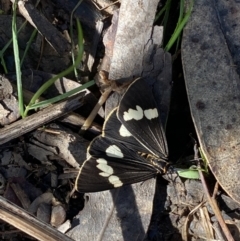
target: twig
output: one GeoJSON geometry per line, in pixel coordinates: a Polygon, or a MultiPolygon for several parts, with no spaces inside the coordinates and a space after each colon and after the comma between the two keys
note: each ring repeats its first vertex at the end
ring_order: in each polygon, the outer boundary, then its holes
{"type": "Polygon", "coordinates": [[[88,117],[85,121],[81,128],[80,133],[81,133],[87,130],[91,125],[99,110],[103,104],[104,104],[112,90],[112,89],[110,86],[109,88],[105,90],[105,91],[101,96],[98,102],[95,106],[94,108],[88,117]]]}
{"type": "MultiPolygon", "coordinates": [[[[224,234],[226,237],[228,241],[234,241],[234,240],[231,233],[230,232],[222,216],[218,206],[215,198],[211,197],[211,196],[208,189],[207,184],[206,184],[204,176],[201,170],[200,164],[198,164],[198,168],[199,174],[203,187],[204,190],[207,197],[209,203],[222,229],[224,234]]],[[[198,160],[198,153],[197,144],[195,144],[194,147],[195,154],[194,157],[197,157],[198,160]]]]}
{"type": "Polygon", "coordinates": [[[50,106],[30,116],[15,122],[12,124],[1,129],[0,130],[0,145],[29,132],[39,127],[40,126],[52,121],[82,106],[83,104],[82,97],[83,99],[84,93],[82,92],[71,97],[66,100],[50,106]]]}
{"type": "Polygon", "coordinates": [[[214,222],[213,225],[212,224],[214,230],[216,234],[216,238],[220,241],[225,241],[225,238],[223,236],[222,231],[220,227],[218,222],[214,222]]]}
{"type": "Polygon", "coordinates": [[[214,198],[215,199],[218,192],[219,185],[217,181],[215,184],[213,193],[212,198],[214,198]]]}
{"type": "Polygon", "coordinates": [[[99,11],[101,11],[108,8],[109,7],[114,5],[120,1],[118,0],[116,0],[116,1],[112,3],[107,5],[107,6],[100,8],[99,7],[96,2],[93,1],[93,4],[97,7],[99,11]]]}

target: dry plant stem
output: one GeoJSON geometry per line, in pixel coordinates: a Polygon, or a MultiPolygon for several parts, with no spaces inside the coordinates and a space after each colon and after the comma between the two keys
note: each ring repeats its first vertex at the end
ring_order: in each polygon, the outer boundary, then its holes
{"type": "Polygon", "coordinates": [[[217,181],[215,184],[213,193],[212,198],[214,198],[215,199],[218,192],[219,185],[217,181]]]}
{"type": "Polygon", "coordinates": [[[0,129],[0,145],[29,132],[39,127],[40,126],[50,122],[82,106],[84,101],[80,100],[84,97],[83,93],[79,93],[79,94],[73,96],[64,101],[52,105],[32,115],[18,121],[17,121],[12,124],[0,129]]]}
{"type": "Polygon", "coordinates": [[[94,108],[88,117],[85,121],[80,131],[79,132],[81,133],[87,130],[91,125],[99,110],[103,104],[104,104],[112,90],[112,88],[110,87],[105,90],[105,91],[101,96],[98,102],[95,106],[94,108]]]}
{"type": "Polygon", "coordinates": [[[207,185],[204,178],[202,171],[201,171],[199,167],[199,173],[202,184],[206,195],[209,203],[211,207],[215,214],[220,226],[221,226],[222,230],[228,241],[234,241],[234,240],[223,218],[217,204],[215,199],[210,196],[207,185]]]}
{"type": "Polygon", "coordinates": [[[212,224],[214,230],[216,234],[216,238],[220,241],[225,241],[225,239],[222,234],[221,229],[218,222],[214,222],[213,225],[212,224]]]}
{"type": "MultiPolygon", "coordinates": [[[[70,123],[74,125],[79,127],[83,125],[86,119],[86,118],[83,117],[76,113],[72,112],[63,117],[59,119],[59,121],[64,122],[70,123]]],[[[102,130],[102,126],[97,123],[93,122],[90,128],[89,129],[94,132],[99,132],[99,134],[102,130]]]]}
{"type": "MultiPolygon", "coordinates": [[[[215,185],[213,198],[210,194],[207,185],[205,181],[204,176],[201,170],[200,164],[198,164],[198,170],[199,174],[203,187],[205,193],[207,197],[209,203],[218,221],[220,226],[221,226],[222,230],[228,241],[234,241],[234,240],[223,218],[216,202],[215,196],[217,191],[218,185],[215,185]]],[[[195,160],[199,160],[197,144],[195,144],[194,147],[194,158],[195,160]]]]}
{"type": "Polygon", "coordinates": [[[73,241],[72,239],[53,228],[51,226],[44,223],[29,214],[24,210],[7,201],[7,200],[0,196],[0,219],[1,219],[15,227],[20,230],[37,239],[37,240],[46,241],[53,241],[60,240],[69,241],[73,241]]]}
{"type": "Polygon", "coordinates": [[[45,40],[43,36],[42,35],[42,39],[40,49],[40,54],[37,65],[36,70],[38,70],[43,57],[43,53],[45,40]]]}
{"type": "MultiPolygon", "coordinates": [[[[201,203],[197,205],[197,206],[193,208],[187,216],[187,218],[186,218],[184,223],[182,227],[182,240],[188,240],[188,223],[191,216],[198,210],[199,210],[204,203],[205,202],[201,202],[201,203]]],[[[188,205],[187,203],[186,205],[188,205]]]]}
{"type": "MultiPolygon", "coordinates": [[[[34,6],[28,1],[26,1],[18,0],[18,7],[19,11],[22,15],[33,27],[37,29],[50,45],[61,55],[61,54],[65,54],[65,52],[70,50],[70,45],[67,41],[61,34],[60,32],[55,29],[52,25],[46,18],[46,17],[36,10],[34,6]],[[52,37],[54,34],[54,38],[52,37]]],[[[11,0],[11,2],[15,3],[15,0],[11,0]]]]}
{"type": "Polygon", "coordinates": [[[93,0],[93,4],[97,7],[99,11],[101,11],[108,8],[109,7],[113,5],[114,5],[120,1],[118,0],[104,7],[100,8],[98,7],[97,2],[96,4],[93,0]]]}

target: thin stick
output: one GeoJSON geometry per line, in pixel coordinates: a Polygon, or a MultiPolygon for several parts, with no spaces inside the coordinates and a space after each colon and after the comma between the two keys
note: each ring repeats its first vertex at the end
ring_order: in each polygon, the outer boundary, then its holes
{"type": "Polygon", "coordinates": [[[98,102],[95,106],[94,108],[88,117],[85,121],[80,130],[79,133],[82,133],[88,129],[91,125],[99,110],[103,104],[104,104],[112,90],[112,88],[110,87],[108,88],[107,88],[101,96],[98,102]]]}
{"type": "Polygon", "coordinates": [[[97,7],[99,11],[101,11],[108,8],[109,7],[114,5],[120,1],[118,0],[116,0],[116,1],[104,7],[100,8],[99,8],[98,4],[93,1],[93,4],[97,7]]]}
{"type": "MultiPolygon", "coordinates": [[[[203,187],[205,193],[207,197],[209,203],[218,221],[220,226],[221,226],[222,230],[228,241],[234,241],[234,240],[231,233],[230,232],[222,216],[218,206],[215,198],[211,197],[211,196],[208,189],[207,184],[206,184],[204,176],[201,170],[200,164],[198,164],[198,168],[199,174],[203,187]]],[[[193,156],[198,157],[198,151],[196,143],[194,146],[195,155],[193,156]]]]}
{"type": "Polygon", "coordinates": [[[44,109],[25,118],[15,122],[12,124],[0,129],[0,145],[29,132],[39,127],[40,126],[50,122],[76,109],[82,106],[83,104],[83,100],[84,95],[82,92],[71,97],[66,100],[52,105],[44,109]]]}

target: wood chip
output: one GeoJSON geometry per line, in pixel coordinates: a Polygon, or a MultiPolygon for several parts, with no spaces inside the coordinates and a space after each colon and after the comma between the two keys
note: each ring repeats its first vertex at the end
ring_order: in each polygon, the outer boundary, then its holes
{"type": "Polygon", "coordinates": [[[62,205],[56,205],[58,206],[54,206],[52,209],[51,217],[51,221],[50,222],[52,226],[57,227],[64,223],[64,222],[66,218],[66,212],[62,205]]]}

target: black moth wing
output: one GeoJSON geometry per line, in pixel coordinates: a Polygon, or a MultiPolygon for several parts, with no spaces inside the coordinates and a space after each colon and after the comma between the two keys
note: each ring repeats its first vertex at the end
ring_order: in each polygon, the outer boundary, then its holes
{"type": "Polygon", "coordinates": [[[149,153],[149,151],[136,140],[132,135],[126,128],[119,120],[117,117],[117,107],[111,111],[108,116],[104,124],[103,129],[102,136],[107,138],[112,139],[118,142],[120,142],[124,145],[129,149],[130,149],[144,153],[149,153]]]}
{"type": "Polygon", "coordinates": [[[167,161],[168,155],[168,149],[164,129],[163,129],[160,117],[160,112],[158,109],[154,99],[153,94],[149,86],[145,83],[143,79],[138,78],[129,86],[122,98],[118,107],[117,116],[120,121],[139,143],[147,149],[149,153],[162,159],[167,161]]]}
{"type": "Polygon", "coordinates": [[[102,191],[119,187],[124,185],[129,184],[135,183],[147,180],[154,177],[161,171],[156,168],[142,156],[138,155],[138,153],[129,149],[124,145],[119,142],[100,136],[97,136],[91,143],[88,149],[90,155],[88,159],[84,162],[79,172],[76,182],[76,189],[80,192],[86,193],[87,192],[95,192],[102,191]]]}

